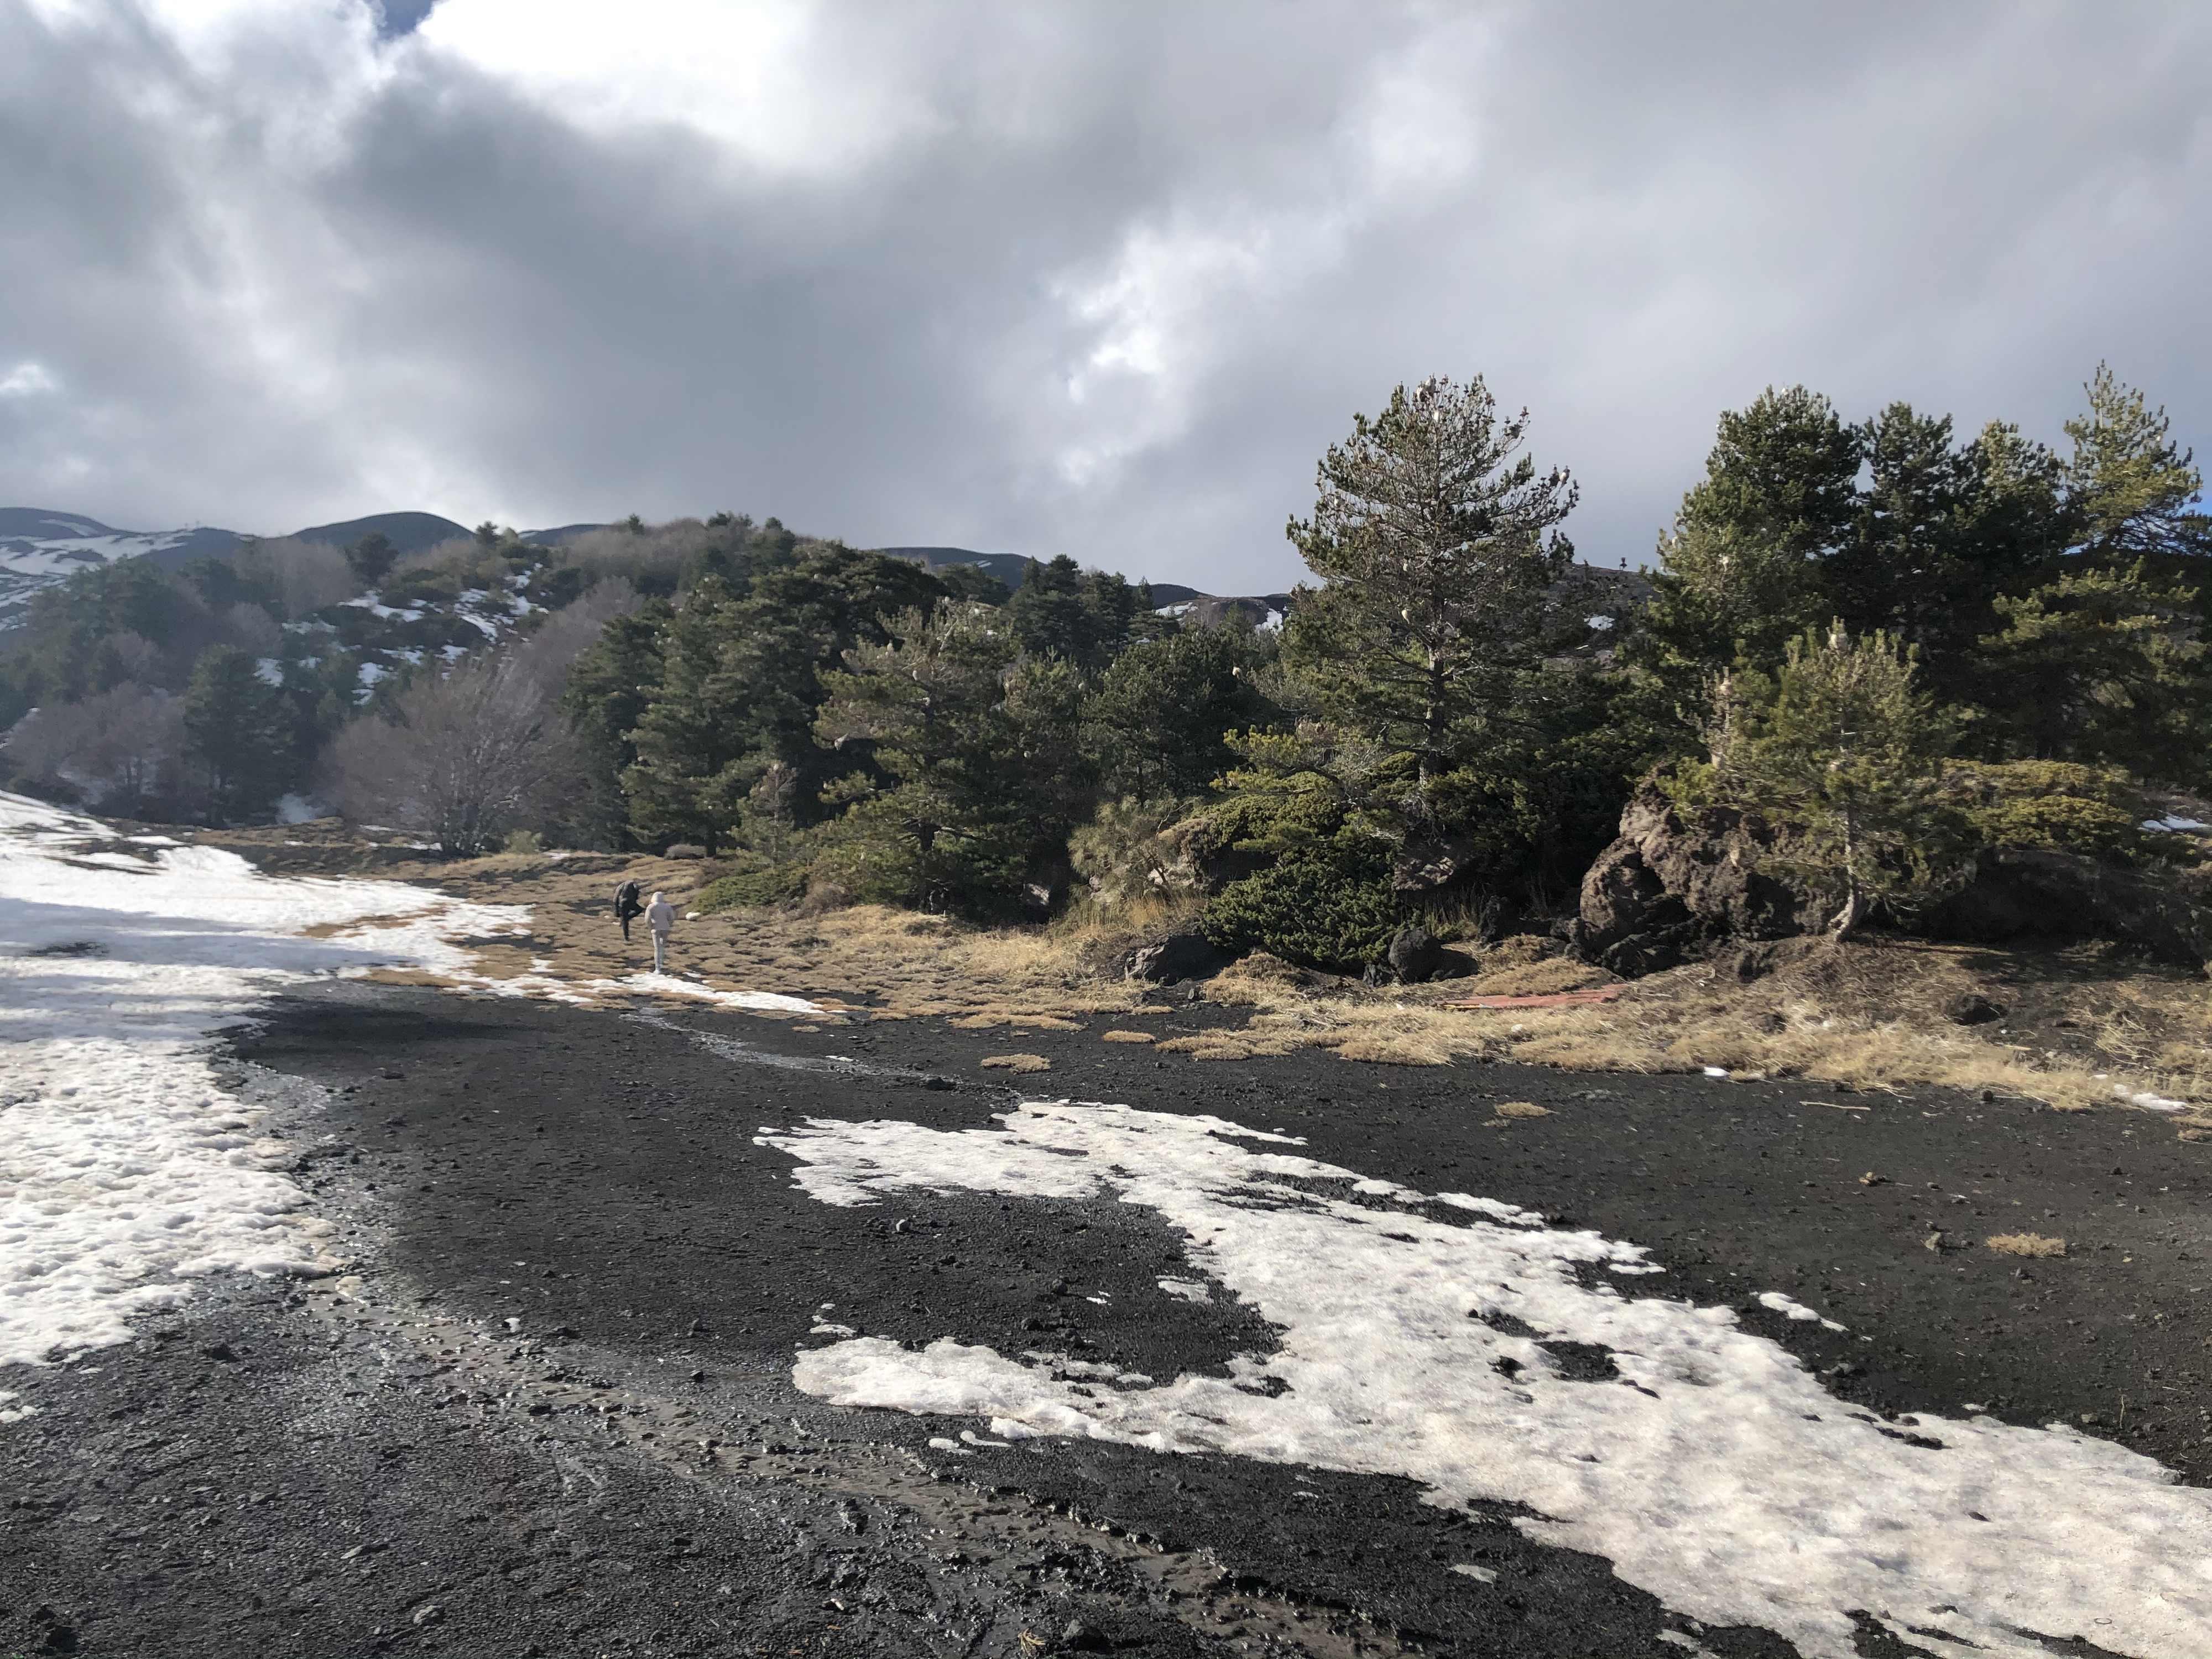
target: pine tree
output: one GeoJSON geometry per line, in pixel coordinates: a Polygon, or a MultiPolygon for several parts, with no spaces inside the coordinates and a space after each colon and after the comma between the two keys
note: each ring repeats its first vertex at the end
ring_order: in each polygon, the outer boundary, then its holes
{"type": "Polygon", "coordinates": [[[720,578],[706,577],[695,586],[682,606],[671,614],[659,638],[659,684],[628,737],[637,755],[623,775],[633,832],[648,845],[672,839],[695,840],[713,857],[737,823],[742,802],[775,756],[762,748],[762,728],[782,719],[803,717],[803,708],[783,678],[761,674],[757,659],[763,641],[738,618],[740,607],[720,578]]]}
{"type": "Polygon", "coordinates": [[[1820,567],[1850,539],[1859,510],[1856,480],[1863,458],[1862,433],[1844,422],[1828,399],[1799,385],[1778,392],[1771,386],[1745,410],[1723,412],[1704,478],[1686,494],[1673,528],[1661,541],[1658,595],[1646,623],[1664,655],[1680,662],[1719,668],[1743,651],[1754,661],[1776,661],[1787,641],[1828,612],[1820,567]]]}
{"type": "Polygon", "coordinates": [[[278,690],[260,678],[255,659],[236,646],[216,645],[200,653],[184,700],[184,726],[194,757],[203,769],[208,823],[219,826],[266,809],[286,786],[292,763],[289,711],[278,690]]]}
{"type": "Polygon", "coordinates": [[[1275,655],[1275,641],[1246,627],[1226,623],[1215,628],[1189,627],[1129,647],[1108,666],[1085,704],[1084,744],[1103,767],[1109,796],[1146,802],[1157,796],[1192,796],[1207,790],[1235,762],[1228,734],[1266,723],[1275,711],[1258,684],[1261,671],[1275,655]]]}
{"type": "Polygon", "coordinates": [[[822,674],[828,697],[814,726],[817,737],[847,762],[867,762],[825,793],[848,810],[834,830],[830,863],[866,896],[892,897],[927,908],[976,908],[994,895],[1009,899],[1019,880],[1031,833],[1020,808],[1028,766],[1051,757],[1022,754],[1020,724],[1007,690],[1022,654],[1019,642],[995,608],[947,600],[927,613],[913,609],[888,620],[884,641],[860,642],[844,653],[845,667],[822,674]]]}
{"type": "Polygon", "coordinates": [[[1917,681],[1913,653],[1884,633],[1853,639],[1839,622],[1824,635],[1814,629],[1790,643],[1784,664],[1770,682],[1753,671],[1723,677],[1717,685],[1708,780],[1713,794],[1796,830],[1791,857],[1797,875],[1838,902],[1830,927],[1839,940],[1858,930],[1877,897],[1907,904],[1940,884],[1948,871],[1945,809],[1939,795],[1944,729],[1917,681]]]}
{"type": "Polygon", "coordinates": [[[1321,465],[1314,517],[1290,522],[1288,534],[1323,586],[1298,590],[1285,640],[1284,657],[1321,714],[1409,758],[1419,783],[1407,815],[1425,817],[1426,792],[1442,775],[1482,748],[1489,728],[1518,717],[1509,690],[1514,672],[1540,662],[1559,621],[1553,587],[1571,568],[1572,544],[1556,528],[1576,504],[1577,489],[1564,469],[1539,475],[1531,458],[1518,454],[1528,427],[1527,411],[1501,421],[1492,396],[1479,377],[1462,386],[1440,377],[1396,391],[1379,417],[1357,416],[1350,441],[1331,446],[1321,465]]]}
{"type": "Polygon", "coordinates": [[[386,536],[380,532],[371,532],[344,549],[344,557],[352,574],[365,587],[374,589],[380,583],[397,562],[398,550],[386,536]]]}
{"type": "Polygon", "coordinates": [[[2212,554],[2212,520],[2196,509],[2203,483],[2191,451],[2179,449],[2170,438],[2171,423],[2163,407],[2151,409],[2143,393],[2121,381],[2102,363],[2087,386],[2089,410],[2064,426],[2075,447],[2064,471],[2069,501],[2076,516],[2080,544],[2085,551],[2112,562],[2148,556],[2212,554]]]}
{"type": "Polygon", "coordinates": [[[2157,583],[2140,560],[2123,568],[2075,568],[2022,597],[1998,600],[2000,629],[1980,641],[1989,695],[1971,731],[1992,759],[2056,761],[2124,768],[2145,781],[2197,788],[2208,782],[2207,740],[2212,738],[2212,653],[2200,639],[2196,590],[2157,583]]]}

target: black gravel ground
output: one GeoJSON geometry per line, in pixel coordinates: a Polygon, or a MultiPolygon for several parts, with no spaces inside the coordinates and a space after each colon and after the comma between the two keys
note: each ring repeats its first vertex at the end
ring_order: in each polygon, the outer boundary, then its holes
{"type": "MultiPolygon", "coordinates": [[[[1181,1261],[1178,1238],[1133,1206],[949,1198],[843,1210],[806,1199],[757,1130],[791,1116],[901,1117],[940,1127],[983,1126],[1015,1096],[977,1062],[1010,1045],[1053,1060],[1028,1092],[1209,1113],[1306,1138],[1311,1155],[1413,1187],[1475,1191],[1650,1246],[1684,1294],[1730,1304],[1855,1403],[1889,1414],[1978,1407],[2022,1425],[2067,1419],[2203,1480],[2212,1469],[2206,1354],[2212,1152],[2141,1113],[2070,1114],[1939,1093],[1854,1095],[1819,1085],[1355,1065],[1326,1054],[1200,1063],[1079,1032],[975,1033],[919,1020],[798,1030],[743,1016],[617,1014],[349,985],[284,1002],[237,1049],[234,1085],[303,1150],[300,1170],[357,1267],[342,1281],[220,1285],[137,1341],[64,1368],[0,1375],[40,1413],[0,1432],[0,1654],[337,1656],[401,1651],[477,1656],[1375,1652],[1680,1659],[1683,1634],[1725,1659],[1792,1652],[1765,1632],[1691,1630],[1595,1559],[1531,1543],[1499,1511],[1460,1517],[1422,1505],[1409,1483],[1086,1443],[944,1451],[969,1422],[828,1408],[790,1387],[790,1355],[819,1317],[896,1338],[1066,1348],[1158,1376],[1212,1369],[1273,1339],[1252,1315],[1145,1294],[1181,1261]],[[1991,1232],[2063,1235],[2066,1257],[2021,1261],[1981,1247],[1991,1232]],[[1752,1298],[1778,1288],[1850,1328],[1841,1334],[1767,1312],[1752,1298]],[[1492,1106],[1534,1100],[1553,1115],[1495,1126],[1492,1106]],[[1492,1569],[1488,1584],[1445,1571],[1457,1561],[1492,1569]]],[[[1153,1020],[1163,1032],[1221,1018],[1196,1008],[1153,1020]]],[[[1912,1652],[1869,1626],[1863,1653],[1912,1652]]]]}

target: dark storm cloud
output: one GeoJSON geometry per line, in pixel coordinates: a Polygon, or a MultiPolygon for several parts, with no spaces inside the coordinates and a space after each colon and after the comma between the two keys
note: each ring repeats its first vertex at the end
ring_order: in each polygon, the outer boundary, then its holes
{"type": "Polygon", "coordinates": [[[737,507],[860,540],[1056,553],[1219,586],[1273,586],[1292,571],[1280,523],[1309,503],[1315,457],[1401,378],[1477,372],[1536,415],[1535,450],[1585,480],[1575,535],[1592,557],[1642,557],[1707,446],[1714,414],[1774,381],[1808,380],[1861,414],[1894,397],[2052,437],[2100,357],[2170,405],[2188,436],[2212,430],[2203,306],[2212,141],[2199,90],[2212,58],[2212,15],[2188,7],[1855,9],[1829,15],[1759,6],[1444,8],[1303,4],[741,8],[696,0],[446,0],[435,9],[343,0],[0,0],[0,498],[155,526],[195,518],[266,530],[404,505],[521,524],[737,507]]]}

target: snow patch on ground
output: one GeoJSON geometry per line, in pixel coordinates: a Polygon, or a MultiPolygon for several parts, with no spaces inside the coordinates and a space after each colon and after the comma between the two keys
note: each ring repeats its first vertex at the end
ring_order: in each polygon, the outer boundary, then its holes
{"type": "Polygon", "coordinates": [[[2191,1109],[2191,1103],[2180,1099],[2161,1096],[2148,1091],[2134,1091],[2121,1085],[2115,1085],[2115,1092],[2131,1103],[2144,1109],[2164,1112],[2180,1112],[2191,1109]]]}
{"type": "Polygon", "coordinates": [[[534,961],[532,972],[502,978],[458,968],[447,974],[455,984],[481,994],[514,998],[540,999],[589,1006],[611,995],[675,995],[738,1011],[818,1014],[825,1012],[817,1003],[799,997],[776,993],[718,989],[698,981],[673,975],[641,972],[621,978],[563,979],[548,971],[550,963],[534,961]]]}
{"type": "Polygon", "coordinates": [[[304,1194],[283,1171],[288,1149],[257,1133],[253,1115],[217,1087],[210,1063],[212,1034],[241,1021],[270,991],[302,979],[396,965],[459,972],[469,957],[455,939],[507,932],[527,919],[520,907],[470,905],[399,883],[266,878],[233,854],[142,838],[143,854],[121,852],[105,825],[21,797],[0,793],[0,1365],[31,1362],[130,1339],[131,1319],[187,1297],[192,1278],[222,1271],[314,1273],[331,1266],[327,1224],[304,1212],[304,1194]]]}
{"type": "Polygon", "coordinates": [[[1742,1330],[1730,1309],[1624,1295],[1602,1275],[1651,1270],[1638,1246],[1508,1219],[1431,1220],[1418,1194],[1277,1149],[1292,1143],[1223,1121],[1097,1104],[1027,1103],[994,1130],[939,1131],[906,1122],[814,1120],[757,1137],[799,1160],[796,1183],[823,1203],[860,1206],[902,1192],[967,1190],[1013,1198],[1110,1199],[1152,1209],[1184,1235],[1189,1262],[1281,1329],[1279,1352],[1231,1358],[1228,1377],[1184,1376],[1155,1387],[1089,1389],[1057,1355],[1008,1356],[945,1338],[916,1352],[880,1338],[859,1337],[800,1352],[793,1373],[800,1389],[835,1403],[982,1418],[999,1438],[1058,1435],[1413,1478],[1444,1507],[1488,1499],[1527,1504],[1530,1537],[1608,1558],[1620,1577],[1706,1625],[1761,1625],[1793,1641],[1808,1659],[1854,1659],[1853,1609],[1867,1609],[1902,1641],[1944,1656],[2049,1659],[2034,1632],[2146,1659],[2196,1659],[2212,1650],[2212,1493],[2179,1487],[2161,1466],[2103,1440],[1978,1419],[1881,1422],[1832,1397],[1781,1346],[1742,1330]],[[1600,1352],[1616,1374],[1591,1379],[1600,1352]]]}
{"type": "Polygon", "coordinates": [[[1842,1324],[1826,1318],[1778,1291],[1761,1293],[1757,1299],[1760,1305],[1784,1315],[1794,1322],[1818,1322],[1826,1328],[1837,1332],[1845,1331],[1847,1328],[1842,1324]]]}

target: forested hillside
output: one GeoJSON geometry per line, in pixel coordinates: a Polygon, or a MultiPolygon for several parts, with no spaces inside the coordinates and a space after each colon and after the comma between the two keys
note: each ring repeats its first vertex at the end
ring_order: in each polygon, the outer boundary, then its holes
{"type": "Polygon", "coordinates": [[[236,818],[298,793],[464,854],[515,835],[614,847],[693,843],[726,868],[709,902],[877,901],[1001,921],[1114,905],[1197,914],[1214,945],[1352,971],[1376,962],[1402,928],[1477,934],[1573,913],[1583,877],[1640,787],[1687,812],[1727,811],[1767,825],[1772,866],[1837,933],[1920,915],[1996,847],[2056,848],[2142,868],[2193,856],[2161,823],[2160,791],[2203,791],[2212,710],[2199,473],[2146,398],[2100,369],[2060,452],[1997,423],[1968,436],[1900,403],[1857,420],[1799,386],[1728,412],[1644,581],[1578,564],[1567,531],[1577,489],[1479,380],[1401,387],[1322,459],[1313,507],[1287,528],[1311,575],[1286,609],[1193,606],[1064,559],[1026,565],[1021,583],[811,538],[738,515],[586,532],[550,548],[492,528],[401,560],[373,536],[344,549],[271,542],[168,573],[137,561],[90,571],[42,594],[0,664],[0,714],[15,783],[147,815],[236,818]]]}

